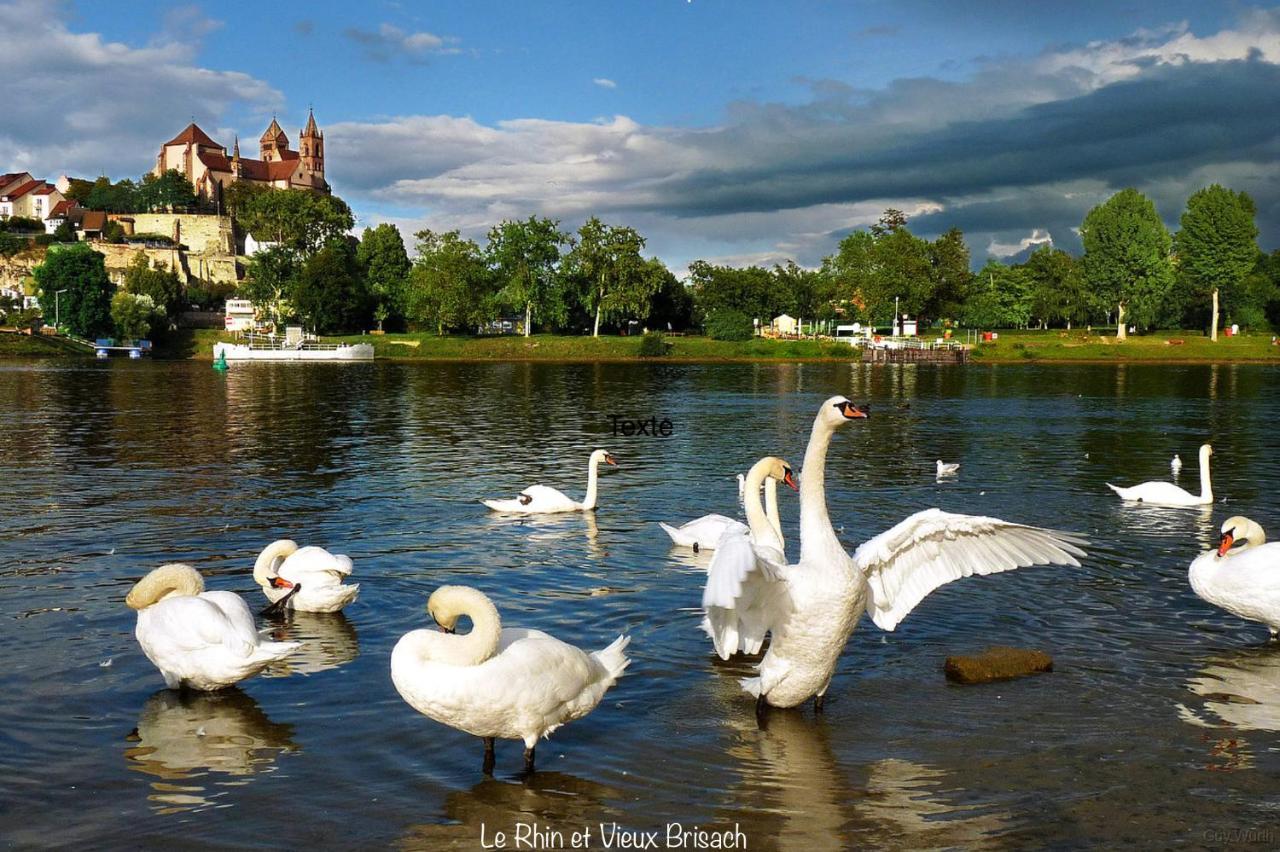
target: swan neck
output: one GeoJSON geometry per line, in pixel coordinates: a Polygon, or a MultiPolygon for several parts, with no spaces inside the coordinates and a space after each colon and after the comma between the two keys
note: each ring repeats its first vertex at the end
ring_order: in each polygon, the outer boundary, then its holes
{"type": "Polygon", "coordinates": [[[825,495],[825,461],[834,429],[823,421],[820,415],[814,423],[804,457],[800,487],[800,521],[801,561],[825,561],[835,554],[844,553],[829,519],[825,495]]]}
{"type": "Polygon", "coordinates": [[[762,484],[766,481],[767,472],[774,462],[770,457],[756,463],[749,471],[745,482],[744,499],[744,508],[752,540],[758,543],[768,543],[774,536],[774,528],[762,505],[760,492],[762,484]]]}
{"type": "Polygon", "coordinates": [[[431,654],[432,658],[456,665],[478,665],[493,657],[499,645],[501,633],[501,622],[497,609],[489,599],[480,592],[467,588],[458,588],[449,603],[449,610],[455,617],[466,616],[472,621],[472,629],[466,634],[439,634],[430,636],[434,643],[438,643],[441,652],[431,654]]]}
{"type": "Polygon", "coordinates": [[[597,500],[599,458],[593,454],[589,462],[588,477],[586,495],[583,505],[585,510],[592,510],[596,508],[597,500]]]}
{"type": "Polygon", "coordinates": [[[765,512],[768,520],[780,542],[784,541],[781,528],[778,498],[778,481],[772,478],[767,478],[764,485],[765,499],[765,512]]]}
{"type": "Polygon", "coordinates": [[[1213,495],[1210,474],[1210,453],[1202,451],[1200,455],[1201,500],[1207,503],[1213,503],[1213,495]]]}
{"type": "Polygon", "coordinates": [[[289,555],[297,550],[297,544],[291,540],[279,540],[272,543],[262,550],[255,562],[253,573],[254,581],[264,588],[270,587],[270,577],[278,571],[279,564],[289,555]]]}

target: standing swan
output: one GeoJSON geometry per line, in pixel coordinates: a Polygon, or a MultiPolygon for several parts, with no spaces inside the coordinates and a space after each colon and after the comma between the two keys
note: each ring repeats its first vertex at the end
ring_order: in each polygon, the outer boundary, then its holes
{"type": "Polygon", "coordinates": [[[1225,521],[1221,528],[1222,536],[1217,550],[1203,553],[1192,562],[1189,571],[1190,585],[1198,596],[1208,602],[1242,618],[1261,622],[1267,625],[1273,637],[1280,635],[1280,543],[1266,543],[1264,531],[1258,524],[1244,517],[1236,516],[1225,521]]]}
{"type": "Polygon", "coordinates": [[[270,663],[286,656],[302,643],[261,642],[249,606],[235,593],[224,591],[204,591],[203,577],[193,568],[185,564],[169,563],[153,570],[132,588],[124,600],[129,607],[138,611],[136,637],[145,654],[161,672],[167,686],[172,689],[184,685],[201,690],[214,690],[226,687],[259,672],[270,663]]]}
{"type": "Polygon", "coordinates": [[[603,462],[613,465],[618,465],[612,454],[602,449],[597,449],[590,456],[587,488],[585,500],[581,503],[571,500],[568,496],[556,489],[540,485],[534,485],[524,489],[517,498],[508,500],[482,500],[483,505],[497,512],[532,514],[537,513],[559,513],[594,510],[597,505],[597,485],[599,464],[603,462]]]}
{"type": "MultiPolygon", "coordinates": [[[[715,549],[723,536],[730,531],[746,534],[749,528],[741,522],[720,514],[708,514],[675,528],[663,522],[657,522],[676,546],[690,547],[696,552],[715,549]]],[[[777,500],[777,480],[771,477],[765,480],[766,514],[780,541],[782,537],[777,500]]],[[[739,485],[739,499],[746,505],[747,499],[746,478],[739,474],[743,478],[739,485]]],[[[759,486],[754,494],[757,504],[759,499],[759,486]]]]}
{"type": "MultiPolygon", "coordinates": [[[[771,645],[758,667],[759,676],[742,680],[743,689],[757,698],[757,711],[762,714],[767,706],[793,707],[814,696],[816,710],[820,711],[840,654],[863,611],[869,613],[878,627],[891,631],[931,590],[958,578],[1045,563],[1079,565],[1081,539],[1070,535],[1011,523],[992,518],[945,513],[935,509],[921,511],[860,546],[852,558],[843,549],[828,516],[825,495],[825,459],[833,432],[851,420],[868,416],[847,399],[838,395],[824,402],[815,418],[801,473],[800,500],[801,560],[782,569],[766,594],[773,598],[775,617],[769,625],[771,645]]],[[[739,611],[744,599],[711,601],[715,605],[739,611]]]]}
{"type": "Polygon", "coordinates": [[[1214,503],[1210,477],[1210,465],[1209,460],[1213,453],[1212,447],[1208,444],[1203,444],[1199,450],[1201,492],[1199,496],[1190,493],[1184,489],[1171,483],[1159,481],[1148,481],[1135,486],[1124,488],[1107,483],[1109,487],[1125,500],[1142,502],[1162,506],[1184,506],[1207,505],[1214,503]]]}
{"type": "Polygon", "coordinates": [[[486,595],[470,587],[444,586],[432,593],[426,609],[444,633],[427,629],[412,630],[398,641],[391,656],[391,676],[396,689],[411,707],[432,719],[485,740],[484,773],[491,774],[494,762],[494,738],[524,740],[524,771],[533,772],[535,743],[561,726],[591,712],[630,663],[624,652],[631,639],[623,635],[603,650],[588,653],[537,630],[501,627],[498,611],[486,595]],[[473,628],[465,635],[453,634],[459,617],[469,616],[473,628]]]}
{"type": "Polygon", "coordinates": [[[798,489],[789,463],[777,457],[765,457],[755,464],[748,473],[745,505],[750,531],[731,530],[725,533],[710,564],[702,601],[706,616],[702,626],[711,638],[718,656],[726,661],[735,652],[758,653],[771,623],[786,613],[777,611],[786,607],[785,596],[770,594],[778,574],[786,563],[783,540],[776,526],[776,483],[774,489],[774,518],[761,509],[759,492],[761,480],[772,484],[781,481],[793,489],[798,489]]]}
{"type": "Polygon", "coordinates": [[[301,548],[292,540],[285,539],[276,541],[264,548],[255,562],[253,577],[272,604],[268,609],[272,611],[287,609],[305,612],[327,613],[338,611],[356,599],[359,589],[359,584],[344,585],[343,581],[352,572],[352,560],[344,555],[330,553],[321,547],[309,546],[301,548]]]}

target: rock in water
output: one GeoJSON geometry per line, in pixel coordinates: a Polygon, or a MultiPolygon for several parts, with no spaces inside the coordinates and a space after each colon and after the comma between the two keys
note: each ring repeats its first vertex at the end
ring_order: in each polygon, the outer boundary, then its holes
{"type": "Polygon", "coordinates": [[[964,684],[984,683],[1015,678],[1036,673],[1053,671],[1053,659],[1043,651],[998,646],[992,647],[977,655],[957,655],[947,657],[945,664],[946,677],[951,681],[964,684]]]}

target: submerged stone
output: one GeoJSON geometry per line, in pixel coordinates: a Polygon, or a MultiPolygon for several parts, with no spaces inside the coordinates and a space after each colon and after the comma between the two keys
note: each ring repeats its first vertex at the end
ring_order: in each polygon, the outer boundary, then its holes
{"type": "Polygon", "coordinates": [[[1037,673],[1053,671],[1053,660],[1047,653],[1037,650],[998,646],[989,648],[979,654],[948,656],[945,663],[945,672],[948,680],[964,684],[984,683],[1015,678],[1037,673]]]}

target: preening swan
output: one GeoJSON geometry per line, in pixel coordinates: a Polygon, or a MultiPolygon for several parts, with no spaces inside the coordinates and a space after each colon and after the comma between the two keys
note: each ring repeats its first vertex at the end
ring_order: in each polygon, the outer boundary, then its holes
{"type": "Polygon", "coordinates": [[[253,577],[273,605],[269,609],[289,609],[305,612],[325,613],[338,611],[357,598],[359,584],[343,585],[352,570],[352,560],[344,555],[331,553],[321,547],[309,546],[301,548],[292,540],[284,539],[276,541],[264,548],[255,562],[253,577]]]}
{"type": "Polygon", "coordinates": [[[535,484],[523,490],[517,498],[509,500],[481,500],[483,504],[492,510],[500,512],[529,514],[540,513],[558,513],[595,510],[597,503],[598,466],[602,462],[612,465],[618,464],[612,454],[602,449],[597,449],[590,456],[587,488],[585,500],[580,503],[572,500],[568,496],[554,488],[535,484]]]}
{"type": "Polygon", "coordinates": [[[940,459],[936,461],[936,476],[939,477],[957,475],[960,467],[960,463],[945,463],[940,459]]]}
{"type": "MultiPolygon", "coordinates": [[[[707,514],[676,528],[659,521],[659,525],[677,546],[691,547],[695,552],[715,549],[722,538],[729,530],[746,535],[749,528],[741,522],[720,514],[707,514]]],[[[777,502],[777,480],[768,477],[765,481],[766,503],[765,512],[779,539],[782,535],[777,502]]],[[[745,504],[747,499],[746,478],[739,474],[742,479],[739,489],[739,499],[745,504]]],[[[758,486],[755,490],[755,498],[759,502],[758,486]]]]}
{"type": "MultiPolygon", "coordinates": [[[[825,461],[832,434],[848,421],[867,417],[865,412],[840,395],[824,401],[815,418],[801,473],[800,496],[801,555],[798,563],[784,567],[764,593],[768,596],[770,647],[758,667],[759,676],[742,680],[743,689],[756,697],[759,712],[767,706],[791,707],[815,696],[815,709],[820,710],[840,653],[863,611],[882,629],[891,630],[930,592],[949,581],[975,574],[988,574],[1028,565],[1048,563],[1078,565],[1082,538],[990,518],[945,513],[935,509],[916,513],[888,531],[864,543],[851,558],[841,546],[827,512],[825,494],[825,461]]],[[[712,605],[739,612],[747,602],[745,597],[708,601],[712,605]]],[[[742,584],[744,591],[759,587],[749,576],[742,584]]]]}
{"type": "Polygon", "coordinates": [[[202,690],[221,689],[258,673],[270,663],[289,654],[301,644],[261,641],[248,605],[237,594],[225,591],[204,591],[203,577],[193,568],[184,564],[170,563],[155,569],[134,586],[125,599],[127,605],[139,612],[135,634],[145,654],[160,671],[169,689],[183,685],[202,690]]]}
{"type": "Polygon", "coordinates": [[[1203,553],[1192,562],[1189,571],[1190,585],[1197,595],[1206,601],[1242,618],[1267,624],[1272,636],[1280,635],[1280,543],[1266,543],[1264,531],[1258,524],[1244,517],[1235,516],[1222,523],[1220,544],[1217,550],[1203,553]]]}
{"type": "Polygon", "coordinates": [[[494,761],[494,738],[519,739],[525,743],[525,772],[533,771],[535,743],[561,726],[591,712],[630,663],[624,653],[630,638],[622,635],[605,649],[590,654],[537,630],[501,627],[498,610],[484,594],[470,587],[444,586],[432,593],[426,608],[443,632],[418,628],[399,639],[392,653],[391,672],[394,685],[409,706],[432,719],[485,740],[484,772],[491,773],[494,761]],[[463,636],[452,633],[462,615],[469,616],[473,629],[463,636]]]}
{"type": "MultiPolygon", "coordinates": [[[[749,530],[731,530],[725,533],[710,564],[702,604],[706,613],[703,626],[713,642],[717,655],[726,660],[735,652],[758,653],[771,623],[785,613],[778,611],[786,606],[785,597],[770,594],[786,561],[783,542],[774,520],[760,507],[760,481],[775,483],[780,480],[793,489],[797,488],[792,470],[788,463],[778,457],[767,457],[754,464],[747,476],[745,501],[749,530]]],[[[773,509],[776,517],[776,495],[773,509]]]]}
{"type": "Polygon", "coordinates": [[[1142,502],[1163,506],[1183,506],[1206,505],[1214,503],[1210,477],[1210,456],[1214,453],[1210,444],[1203,444],[1199,450],[1201,493],[1197,496],[1174,484],[1160,481],[1151,481],[1127,488],[1120,487],[1107,483],[1109,487],[1125,500],[1142,502]]]}

